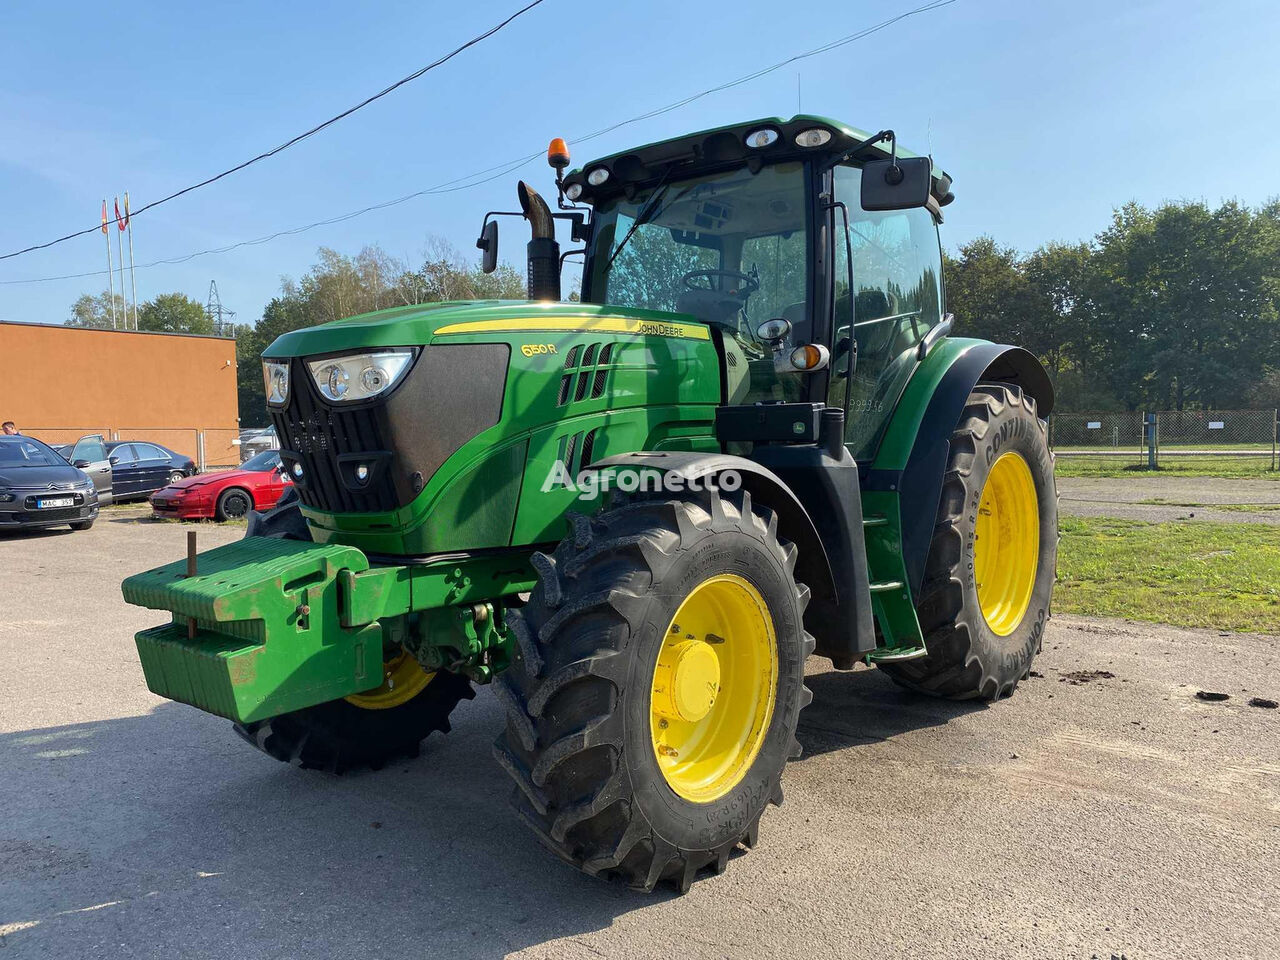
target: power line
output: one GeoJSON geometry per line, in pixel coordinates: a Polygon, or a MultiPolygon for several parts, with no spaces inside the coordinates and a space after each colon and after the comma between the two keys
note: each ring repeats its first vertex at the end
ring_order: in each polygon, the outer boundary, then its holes
{"type": "MultiPolygon", "coordinates": [[[[213,183],[283,151],[321,131],[449,61],[471,47],[494,35],[520,16],[544,2],[544,0],[533,0],[499,23],[461,45],[445,55],[351,107],[275,147],[197,183],[188,186],[160,199],[147,204],[132,212],[132,216],[136,216],[162,204],[213,183]]],[[[34,245],[0,256],[1,261],[49,247],[101,229],[99,224],[44,243],[34,245]]]]}
{"type": "MultiPolygon", "coordinates": [[[[223,254],[242,247],[260,245],[281,237],[300,234],[319,227],[344,222],[374,211],[388,208],[425,196],[461,191],[493,181],[509,174],[542,156],[544,151],[540,150],[434,186],[329,218],[299,226],[280,230],[265,236],[138,265],[138,269],[183,263],[202,256],[223,254]]],[[[883,30],[907,18],[952,4],[958,0],[934,0],[916,8],[733,80],[701,91],[664,106],[643,113],[570,140],[575,145],[599,138],[624,127],[669,113],[712,94],[725,91],[760,78],[796,62],[834,50],[883,30]]],[[[83,273],[48,277],[0,281],[0,285],[12,285],[49,282],[100,276],[107,271],[92,271],[83,273]]]]}

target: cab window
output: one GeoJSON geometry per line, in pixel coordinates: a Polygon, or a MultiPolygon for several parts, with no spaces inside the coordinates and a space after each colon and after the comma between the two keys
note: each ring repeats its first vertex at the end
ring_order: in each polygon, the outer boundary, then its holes
{"type": "Polygon", "coordinates": [[[849,212],[849,237],[853,263],[853,292],[849,288],[843,218],[837,210],[835,220],[835,325],[828,404],[844,406],[848,390],[849,416],[846,425],[846,443],[856,460],[871,459],[899,396],[916,365],[918,344],[942,316],[942,268],[937,226],[932,214],[925,208],[880,212],[862,211],[859,200],[861,170],[845,164],[835,169],[834,186],[836,200],[844,202],[849,212]],[[850,331],[857,346],[856,367],[851,383],[847,375],[850,331]]]}
{"type": "Polygon", "coordinates": [[[596,210],[587,295],[589,302],[690,314],[714,328],[725,353],[727,399],[732,404],[800,399],[805,385],[802,377],[775,372],[772,352],[756,338],[755,329],[765,320],[781,317],[792,321],[794,343],[808,342],[810,327],[807,262],[810,235],[806,187],[808,168],[800,162],[768,166],[755,173],[742,168],[681,181],[672,181],[645,192],[600,203],[596,210]]]}

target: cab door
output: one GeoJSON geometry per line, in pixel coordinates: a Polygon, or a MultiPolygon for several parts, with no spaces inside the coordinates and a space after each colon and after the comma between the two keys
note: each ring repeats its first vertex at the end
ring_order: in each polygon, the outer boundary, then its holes
{"type": "Polygon", "coordinates": [[[112,470],[103,439],[99,434],[82,437],[75,445],[70,456],[71,463],[86,473],[94,484],[100,503],[110,503],[114,495],[112,470]]]}

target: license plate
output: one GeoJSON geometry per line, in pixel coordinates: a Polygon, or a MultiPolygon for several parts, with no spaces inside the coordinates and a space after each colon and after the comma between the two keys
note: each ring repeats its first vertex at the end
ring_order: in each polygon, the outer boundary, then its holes
{"type": "Polygon", "coordinates": [[[37,509],[43,509],[74,506],[74,498],[70,497],[60,497],[58,498],[43,498],[37,500],[37,509]]]}

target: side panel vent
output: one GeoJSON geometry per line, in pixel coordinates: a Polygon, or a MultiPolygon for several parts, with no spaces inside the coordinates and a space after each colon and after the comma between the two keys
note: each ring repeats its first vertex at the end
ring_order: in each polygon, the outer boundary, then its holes
{"type": "Polygon", "coordinates": [[[584,347],[575,344],[566,355],[565,370],[560,382],[556,405],[564,406],[571,401],[575,403],[587,399],[597,399],[603,396],[608,380],[608,369],[615,352],[615,342],[589,344],[584,347]]]}

